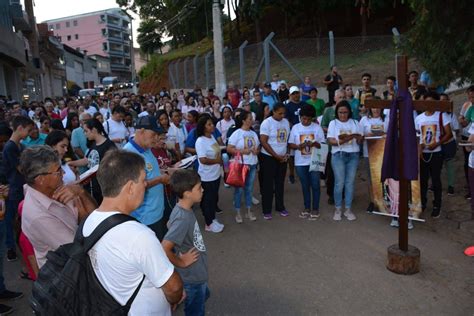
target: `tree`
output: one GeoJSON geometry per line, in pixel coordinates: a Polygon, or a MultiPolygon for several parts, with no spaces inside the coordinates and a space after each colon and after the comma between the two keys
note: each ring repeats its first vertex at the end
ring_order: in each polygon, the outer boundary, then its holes
{"type": "Polygon", "coordinates": [[[163,47],[163,43],[161,39],[161,35],[159,31],[159,26],[157,22],[153,20],[142,20],[138,29],[137,41],[140,46],[140,48],[144,53],[148,54],[152,54],[159,50],[163,47]]]}
{"type": "Polygon", "coordinates": [[[437,0],[410,0],[409,4],[415,15],[413,24],[406,37],[404,48],[409,55],[413,55],[428,72],[435,82],[446,85],[460,79],[460,83],[468,81],[474,82],[474,37],[472,2],[468,0],[447,0],[443,1],[437,0]]]}

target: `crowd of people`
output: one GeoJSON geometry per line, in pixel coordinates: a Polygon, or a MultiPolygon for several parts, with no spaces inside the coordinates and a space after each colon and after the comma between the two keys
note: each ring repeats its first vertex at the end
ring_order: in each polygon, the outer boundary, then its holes
{"type": "MultiPolygon", "coordinates": [[[[357,216],[352,206],[357,170],[369,173],[367,144],[363,137],[385,135],[390,111],[365,107],[365,101],[371,99],[393,99],[397,92],[396,78],[386,77],[386,88],[378,92],[371,84],[371,75],[365,72],[361,77],[361,88],[354,91],[351,84],[345,84],[335,65],[323,81],[328,91],[328,102],[318,97],[318,90],[307,76],[299,86],[290,86],[275,73],[271,82],[240,89],[231,85],[223,96],[217,96],[211,88],[205,94],[198,88],[186,93],[182,90],[171,94],[165,87],[157,94],[110,93],[102,97],[46,99],[41,102],[20,103],[0,97],[0,144],[2,151],[0,239],[0,299],[15,299],[23,294],[6,290],[3,279],[3,256],[9,261],[17,260],[17,240],[27,269],[21,275],[34,281],[47,260],[46,253],[73,241],[80,223],[85,220],[82,233],[87,237],[102,222],[115,213],[129,214],[139,221],[125,223],[115,228],[90,250],[90,254],[97,277],[106,290],[123,306],[138,286],[140,290],[131,307],[131,314],[140,315],[150,313],[170,314],[170,306],[184,301],[185,314],[201,316],[208,296],[206,248],[194,212],[199,202],[207,232],[220,233],[225,229],[216,216],[223,211],[219,205],[219,187],[225,182],[230,160],[238,160],[247,167],[243,186],[234,188],[233,203],[235,222],[254,221],[260,216],[269,222],[276,213],[285,218],[291,214],[285,204],[285,184],[301,183],[302,201],[297,215],[303,219],[316,220],[320,217],[321,182],[325,185],[329,205],[334,205],[333,221],[356,220],[357,216]],[[312,151],[324,143],[330,146],[325,171],[314,171],[310,169],[312,151]],[[188,170],[179,169],[180,161],[193,156],[197,159],[188,170]],[[260,197],[254,197],[254,184],[257,177],[260,197]],[[80,177],[98,168],[97,174],[91,177],[80,177]],[[262,210],[256,212],[259,203],[262,210]]],[[[440,216],[442,205],[441,167],[447,168],[447,194],[455,194],[454,161],[459,133],[464,141],[474,143],[474,86],[467,88],[467,98],[459,115],[428,110],[412,114],[422,149],[420,157],[420,174],[422,209],[428,209],[428,190],[433,191],[434,199],[430,208],[433,219],[440,216]]],[[[413,99],[449,100],[449,96],[419,83],[418,72],[409,73],[409,91],[413,99]]],[[[468,200],[474,187],[474,156],[467,145],[464,150],[464,166],[468,200]]],[[[367,212],[377,211],[377,207],[370,201],[367,212]]],[[[399,184],[392,179],[391,188],[397,193],[399,184]]],[[[11,308],[0,303],[0,313],[11,308]]],[[[399,213],[395,201],[392,206],[393,214],[399,213]]],[[[395,216],[390,225],[399,226],[395,216]]]]}

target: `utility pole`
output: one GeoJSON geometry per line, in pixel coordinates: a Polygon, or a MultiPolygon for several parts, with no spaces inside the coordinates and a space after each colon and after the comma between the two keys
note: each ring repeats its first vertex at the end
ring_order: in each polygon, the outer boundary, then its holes
{"type": "Polygon", "coordinates": [[[215,87],[216,93],[219,97],[223,97],[225,93],[226,89],[226,81],[224,64],[223,47],[222,22],[221,24],[221,1],[223,6],[225,0],[213,0],[213,31],[214,53],[215,82],[215,87]]]}

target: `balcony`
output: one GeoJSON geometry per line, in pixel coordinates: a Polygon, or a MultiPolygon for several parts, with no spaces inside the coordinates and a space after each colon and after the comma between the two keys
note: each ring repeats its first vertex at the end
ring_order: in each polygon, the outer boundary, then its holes
{"type": "Polygon", "coordinates": [[[11,29],[0,26],[0,59],[9,61],[18,66],[22,66],[26,65],[25,48],[23,38],[18,34],[13,32],[11,29]]]}
{"type": "Polygon", "coordinates": [[[10,12],[14,26],[17,31],[31,32],[33,30],[29,22],[29,19],[27,14],[22,9],[22,8],[21,4],[10,4],[10,12]]]}

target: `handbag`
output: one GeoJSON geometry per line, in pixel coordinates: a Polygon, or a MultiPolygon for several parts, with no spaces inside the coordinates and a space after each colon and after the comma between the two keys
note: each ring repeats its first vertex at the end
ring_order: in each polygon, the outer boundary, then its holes
{"type": "Polygon", "coordinates": [[[319,148],[313,147],[311,155],[311,159],[309,171],[311,172],[315,171],[324,173],[325,171],[328,153],[328,145],[323,143],[320,143],[321,147],[319,148]]]}
{"type": "Polygon", "coordinates": [[[234,157],[234,159],[230,162],[229,167],[229,171],[225,180],[226,184],[235,187],[244,187],[245,185],[246,177],[249,170],[249,166],[244,164],[242,155],[238,152],[234,157]]]}

